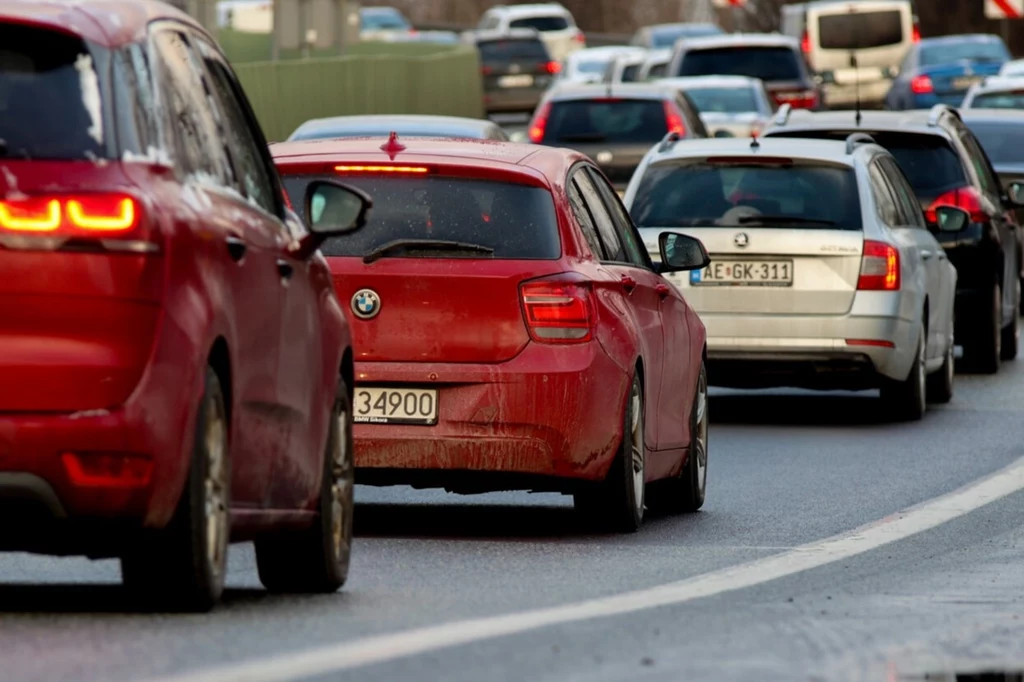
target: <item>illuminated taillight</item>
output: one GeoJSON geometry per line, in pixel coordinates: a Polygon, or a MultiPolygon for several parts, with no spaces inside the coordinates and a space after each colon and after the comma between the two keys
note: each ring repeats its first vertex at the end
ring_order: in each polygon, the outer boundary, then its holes
{"type": "Polygon", "coordinates": [[[339,173],[389,173],[412,174],[424,174],[429,172],[428,167],[416,166],[376,165],[337,165],[333,169],[339,173]]]}
{"type": "Polygon", "coordinates": [[[528,135],[531,142],[539,145],[544,138],[546,125],[551,109],[551,103],[545,103],[538,109],[529,125],[528,135]]]}
{"type": "Polygon", "coordinates": [[[26,197],[21,199],[0,201],[0,229],[21,232],[29,232],[40,233],[57,231],[62,225],[62,205],[57,199],[26,197]]]}
{"type": "Polygon", "coordinates": [[[577,43],[581,44],[585,44],[586,40],[585,34],[581,31],[577,31],[573,37],[573,40],[577,43]]]}
{"type": "Polygon", "coordinates": [[[90,232],[114,233],[131,231],[136,226],[137,214],[136,202],[132,198],[102,195],[88,196],[67,200],[66,207],[67,217],[73,227],[90,232]]]}
{"type": "Polygon", "coordinates": [[[552,75],[557,74],[561,71],[562,67],[561,63],[554,61],[549,61],[542,66],[543,70],[552,75]]]}
{"type": "Polygon", "coordinates": [[[892,245],[882,242],[865,240],[860,274],[857,286],[857,290],[890,291],[899,290],[901,284],[899,251],[892,245]]]}
{"type": "Polygon", "coordinates": [[[670,101],[664,100],[663,102],[667,128],[669,133],[675,133],[681,136],[687,132],[682,117],[675,107],[670,101]]]}
{"type": "Polygon", "coordinates": [[[85,194],[24,197],[0,201],[0,235],[7,233],[17,233],[27,237],[33,235],[51,237],[86,237],[119,238],[136,232],[142,221],[142,207],[134,197],[118,193],[85,194]]]}
{"type": "Polygon", "coordinates": [[[789,104],[792,109],[813,109],[817,107],[818,103],[818,93],[814,90],[807,90],[803,91],[782,91],[773,93],[773,97],[778,105],[789,104]]]}
{"type": "Polygon", "coordinates": [[[531,338],[541,343],[582,343],[592,340],[595,318],[595,311],[591,288],[586,282],[573,279],[557,278],[522,283],[520,290],[524,316],[531,338]]]}
{"type": "Polygon", "coordinates": [[[934,86],[930,77],[926,75],[919,75],[912,78],[910,85],[911,91],[915,94],[928,94],[934,92],[934,86]]]}
{"type": "Polygon", "coordinates": [[[921,39],[921,32],[919,26],[915,23],[912,30],[912,42],[919,43],[921,39]]]}
{"type": "Polygon", "coordinates": [[[801,48],[802,52],[806,55],[810,54],[812,47],[810,38],[809,34],[806,30],[802,35],[801,42],[801,48]]]}
{"type": "Polygon", "coordinates": [[[989,222],[989,216],[982,206],[980,195],[976,189],[968,186],[953,189],[944,193],[934,200],[925,211],[926,220],[933,224],[938,223],[937,208],[941,206],[954,206],[967,212],[970,216],[972,222],[979,223],[989,222]]]}

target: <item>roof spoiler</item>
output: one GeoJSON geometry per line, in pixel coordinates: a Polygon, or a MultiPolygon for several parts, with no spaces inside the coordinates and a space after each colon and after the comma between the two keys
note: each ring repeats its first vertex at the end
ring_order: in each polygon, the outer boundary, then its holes
{"type": "Polygon", "coordinates": [[[668,133],[661,142],[658,147],[658,152],[662,153],[671,149],[681,138],[680,133],[674,131],[668,133]]]}
{"type": "Polygon", "coordinates": [[[927,125],[931,127],[936,127],[943,114],[949,113],[959,119],[960,117],[958,111],[949,105],[940,103],[935,105],[930,109],[928,118],[927,125]]]}
{"type": "Polygon", "coordinates": [[[787,124],[793,107],[788,103],[783,103],[772,120],[773,125],[783,126],[787,124]]]}
{"type": "Polygon", "coordinates": [[[852,154],[859,145],[866,144],[875,144],[876,142],[872,136],[861,132],[850,134],[846,139],[846,154],[848,155],[852,154]]]}

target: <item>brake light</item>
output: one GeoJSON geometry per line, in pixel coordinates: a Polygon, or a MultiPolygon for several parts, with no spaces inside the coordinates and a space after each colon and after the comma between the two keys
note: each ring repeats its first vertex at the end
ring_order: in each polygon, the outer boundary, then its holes
{"type": "Polygon", "coordinates": [[[27,198],[22,200],[8,201],[0,201],[0,229],[22,232],[51,232],[60,228],[62,221],[62,211],[60,202],[56,199],[40,198],[27,198]]]}
{"type": "Polygon", "coordinates": [[[860,274],[857,286],[857,290],[892,291],[899,290],[901,282],[899,252],[894,246],[881,242],[865,240],[860,274]]]}
{"type": "Polygon", "coordinates": [[[481,71],[482,75],[486,76],[492,74],[493,72],[493,68],[485,65],[481,67],[481,71]]]}
{"type": "Polygon", "coordinates": [[[912,30],[912,42],[919,43],[921,39],[921,34],[920,27],[915,23],[912,30]]]}
{"type": "Polygon", "coordinates": [[[577,32],[573,37],[574,42],[584,44],[586,40],[585,34],[581,31],[577,31],[577,32]]]}
{"type": "Polygon", "coordinates": [[[545,103],[536,112],[533,119],[530,124],[528,132],[529,139],[536,144],[540,144],[544,137],[547,120],[550,114],[551,108],[551,103],[545,103]]]}
{"type": "Polygon", "coordinates": [[[681,136],[685,134],[686,130],[682,117],[671,102],[665,100],[663,102],[667,128],[669,133],[675,133],[681,136]]]}
{"type": "Polygon", "coordinates": [[[811,53],[812,47],[809,35],[807,31],[805,31],[802,36],[801,41],[801,51],[806,55],[811,53]]]}
{"type": "Polygon", "coordinates": [[[373,165],[339,165],[334,167],[334,170],[339,173],[393,173],[416,174],[424,174],[429,172],[428,167],[413,166],[373,165]]]}
{"type": "Polygon", "coordinates": [[[92,237],[133,232],[141,223],[141,209],[137,199],[121,194],[84,194],[68,196],[28,197],[0,201],[0,234],[6,231],[27,234],[70,237],[92,237]]]}
{"type": "Polygon", "coordinates": [[[549,61],[542,67],[546,72],[553,75],[560,73],[562,67],[561,63],[554,61],[549,61]]]}
{"type": "Polygon", "coordinates": [[[524,315],[531,338],[535,341],[545,343],[582,343],[592,340],[595,317],[595,310],[592,291],[586,282],[568,279],[551,279],[544,281],[533,281],[522,283],[520,290],[524,315]]]}
{"type": "Polygon", "coordinates": [[[926,220],[931,223],[938,223],[936,208],[944,205],[957,207],[967,212],[970,216],[972,222],[979,223],[989,222],[989,217],[981,203],[980,195],[974,187],[961,187],[949,191],[941,195],[933,201],[925,211],[926,220]]]}
{"type": "Polygon", "coordinates": [[[818,103],[818,93],[814,90],[807,90],[792,92],[788,91],[772,93],[777,105],[789,104],[792,109],[812,109],[816,107],[818,103]]]}
{"type": "Polygon", "coordinates": [[[96,196],[68,200],[66,206],[68,218],[72,225],[83,230],[108,233],[115,232],[122,232],[133,229],[136,220],[134,199],[123,197],[96,196]]]}
{"type": "Polygon", "coordinates": [[[913,77],[910,84],[911,90],[914,94],[928,94],[934,92],[934,86],[930,77],[926,75],[920,75],[913,77]]]}

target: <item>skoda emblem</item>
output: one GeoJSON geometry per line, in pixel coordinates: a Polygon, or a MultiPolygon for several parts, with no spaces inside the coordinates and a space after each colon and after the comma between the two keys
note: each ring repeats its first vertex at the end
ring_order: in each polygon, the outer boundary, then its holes
{"type": "Polygon", "coordinates": [[[379,314],[381,307],[381,301],[379,295],[374,291],[370,289],[361,289],[354,294],[351,300],[351,308],[355,316],[361,319],[367,320],[373,318],[379,314]]]}
{"type": "Polygon", "coordinates": [[[734,235],[734,244],[739,248],[746,248],[749,244],[749,236],[745,233],[741,232],[734,235]]]}
{"type": "Polygon", "coordinates": [[[614,157],[612,153],[606,150],[598,153],[596,157],[596,161],[601,164],[607,164],[613,161],[614,157]]]}

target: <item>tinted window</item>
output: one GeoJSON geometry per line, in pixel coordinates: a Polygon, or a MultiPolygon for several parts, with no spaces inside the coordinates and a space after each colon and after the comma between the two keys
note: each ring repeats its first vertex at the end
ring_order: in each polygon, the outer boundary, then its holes
{"type": "Polygon", "coordinates": [[[1021,149],[1024,149],[1024,125],[995,122],[971,122],[969,127],[984,148],[992,163],[996,164],[1021,163],[1021,149]]]}
{"type": "Polygon", "coordinates": [[[740,75],[759,78],[765,81],[802,80],[803,74],[798,59],[793,50],[785,47],[737,47],[691,51],[686,53],[679,70],[678,76],[720,75],[740,75]]]}
{"type": "Polygon", "coordinates": [[[990,167],[984,151],[969,130],[965,130],[961,135],[960,139],[967,151],[970,161],[981,184],[983,190],[992,194],[1000,194],[1001,186],[994,172],[990,167]]]}
{"type": "Polygon", "coordinates": [[[546,16],[544,17],[531,17],[514,20],[510,22],[510,28],[531,28],[542,32],[567,30],[570,26],[566,18],[559,16],[546,16]]]}
{"type": "Polygon", "coordinates": [[[892,188],[886,180],[884,172],[878,163],[874,162],[869,167],[869,173],[871,180],[871,189],[879,216],[886,225],[893,227],[900,225],[901,221],[895,195],[892,188]]]}
{"type": "Polygon", "coordinates": [[[107,157],[100,87],[90,48],[79,39],[63,34],[22,25],[1,24],[0,29],[0,137],[6,145],[5,155],[47,159],[81,159],[89,157],[107,157]]]}
{"type": "Polygon", "coordinates": [[[893,158],[882,157],[877,161],[885,171],[887,179],[896,199],[901,212],[905,216],[903,225],[925,228],[925,224],[921,206],[914,192],[893,158]]]}
{"type": "Polygon", "coordinates": [[[648,262],[642,240],[637,233],[632,221],[619,200],[615,192],[605,179],[593,169],[588,170],[594,185],[598,188],[605,206],[615,225],[630,263],[642,267],[648,267],[648,262]]]}
{"type": "Polygon", "coordinates": [[[544,45],[540,40],[532,39],[505,39],[478,43],[478,47],[482,61],[506,61],[525,60],[548,61],[548,53],[544,45]]]}
{"type": "Polygon", "coordinates": [[[664,77],[667,71],[668,64],[667,63],[663,64],[656,64],[650,67],[648,74],[648,79],[651,80],[660,78],[664,77]]]}
{"type": "Polygon", "coordinates": [[[1007,50],[1001,42],[985,41],[958,42],[944,41],[940,43],[927,45],[920,47],[919,62],[921,66],[933,66],[943,64],[950,64],[960,61],[966,60],[978,62],[1003,62],[1009,58],[1007,50]]]}
{"type": "MultiPolygon", "coordinates": [[[[320,248],[326,256],[360,256],[393,240],[416,239],[457,241],[494,248],[493,259],[554,259],[560,256],[561,248],[553,199],[547,189],[497,182],[435,176],[408,178],[363,176],[340,178],[344,183],[365,191],[373,198],[374,205],[367,224],[360,232],[330,239],[320,248]]],[[[313,176],[285,176],[284,185],[293,206],[303,213],[305,188],[313,176]]],[[[478,254],[430,251],[402,251],[402,257],[483,257],[478,254]]],[[[338,176],[319,179],[339,180],[338,176]]]]}
{"type": "Polygon", "coordinates": [[[574,173],[573,180],[574,184],[580,192],[596,226],[607,260],[615,262],[628,262],[626,254],[612,219],[606,208],[597,188],[588,174],[582,169],[574,173]]]}
{"type": "Polygon", "coordinates": [[[568,186],[568,195],[571,208],[587,242],[594,256],[599,260],[606,260],[606,255],[598,237],[596,227],[579,190],[575,183],[570,182],[568,186]]]}
{"type": "Polygon", "coordinates": [[[861,230],[861,216],[856,177],[852,169],[813,165],[720,165],[702,163],[663,163],[649,167],[642,179],[631,208],[632,217],[639,227],[738,226],[757,228],[757,222],[744,222],[743,215],[782,216],[831,222],[835,225],[819,224],[791,225],[796,227],[861,230]]]}
{"type": "Polygon", "coordinates": [[[640,64],[634,64],[624,67],[621,78],[622,82],[633,82],[637,81],[640,68],[640,64]]]}
{"type": "Polygon", "coordinates": [[[1024,109],[1024,90],[1018,91],[981,94],[975,97],[971,104],[972,108],[1018,109],[1024,109]]]}
{"type": "Polygon", "coordinates": [[[577,100],[553,103],[543,139],[543,143],[601,143],[605,142],[653,144],[661,140],[667,132],[664,104],[661,100],[577,100]]]}
{"type": "Polygon", "coordinates": [[[850,50],[879,47],[897,44],[903,42],[902,16],[900,10],[850,13],[827,15],[819,17],[819,42],[822,49],[850,50]]]}
{"type": "Polygon", "coordinates": [[[687,90],[690,99],[700,112],[715,113],[735,113],[754,112],[759,111],[754,91],[749,88],[700,88],[687,90]]]}

